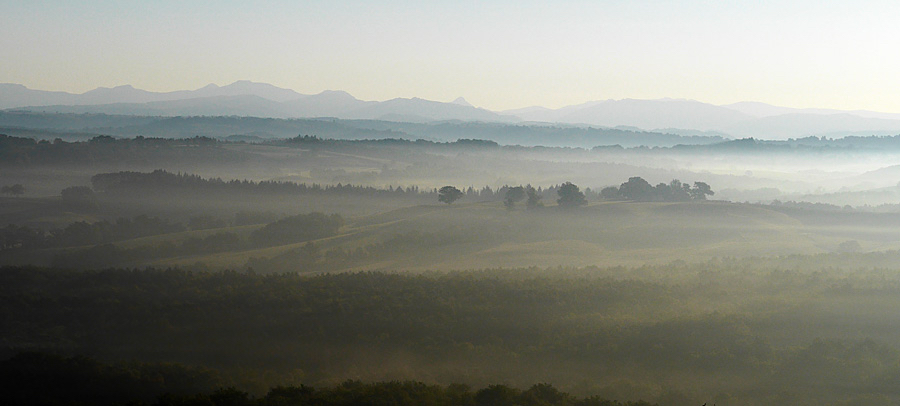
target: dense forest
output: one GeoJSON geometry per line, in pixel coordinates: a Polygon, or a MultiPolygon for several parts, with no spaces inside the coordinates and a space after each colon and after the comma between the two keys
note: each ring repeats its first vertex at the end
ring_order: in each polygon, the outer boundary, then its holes
{"type": "MultiPolygon", "coordinates": [[[[330,386],[349,378],[370,381],[426,380],[430,385],[464,384],[474,388],[502,382],[512,388],[525,388],[544,381],[576,396],[644,400],[665,404],[838,404],[842,402],[889,404],[900,398],[893,381],[900,372],[900,340],[891,328],[900,278],[895,271],[818,268],[813,261],[792,271],[780,270],[749,260],[695,265],[679,264],[638,268],[516,269],[417,274],[355,273],[305,277],[291,274],[259,275],[253,273],[115,269],[80,272],[35,268],[2,268],[0,295],[3,302],[2,345],[10,355],[26,350],[86,356],[100,360],[132,359],[143,363],[175,362],[185,366],[166,384],[208,390],[216,385],[232,385],[261,397],[269,387],[297,385],[330,386]]],[[[52,357],[42,362],[95,365],[90,360],[68,361],[52,357]]],[[[4,365],[36,357],[20,355],[4,365]]]]}

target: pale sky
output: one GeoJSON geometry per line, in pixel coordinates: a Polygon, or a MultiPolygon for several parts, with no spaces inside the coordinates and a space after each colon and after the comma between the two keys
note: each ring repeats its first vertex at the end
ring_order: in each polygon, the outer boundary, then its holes
{"type": "Polygon", "coordinates": [[[76,92],[126,84],[152,91],[195,89],[210,83],[225,85],[241,79],[263,82],[313,95],[324,90],[344,90],[365,101],[413,96],[446,102],[462,96],[476,106],[499,110],[541,105],[554,108],[595,100],[631,98],[686,98],[717,104],[756,100],[782,106],[872,110],[900,113],[900,1],[798,1],[346,1],[78,1],[0,0],[0,82],[19,83],[34,89],[76,92]]]}

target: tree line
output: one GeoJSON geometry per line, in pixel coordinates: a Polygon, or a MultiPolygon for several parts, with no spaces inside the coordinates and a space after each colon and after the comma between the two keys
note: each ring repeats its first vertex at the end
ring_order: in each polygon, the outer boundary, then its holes
{"type": "MultiPolygon", "coordinates": [[[[612,186],[603,188],[598,196],[605,200],[620,200],[644,202],[669,202],[702,201],[715,194],[706,182],[694,182],[693,186],[675,179],[668,183],[659,183],[655,187],[641,177],[632,177],[618,187],[612,186]]],[[[517,203],[527,198],[526,208],[531,209],[543,206],[541,202],[542,196],[540,188],[536,189],[529,185],[524,186],[505,186],[498,191],[503,194],[504,206],[509,209],[513,209],[517,203]]],[[[574,208],[587,204],[587,194],[591,193],[590,188],[583,191],[576,185],[569,182],[546,189],[550,192],[555,192],[558,196],[557,205],[562,208],[574,208]]],[[[438,202],[450,204],[468,195],[454,186],[449,185],[441,188],[438,192],[438,202]]]]}
{"type": "Polygon", "coordinates": [[[230,150],[220,147],[224,144],[215,139],[207,137],[198,137],[178,139],[137,137],[124,139],[119,139],[108,136],[97,136],[87,141],[68,142],[58,138],[52,141],[10,136],[0,133],[0,166],[60,165],[71,164],[86,164],[91,165],[103,162],[126,162],[130,163],[143,161],[164,162],[175,160],[232,163],[246,161],[248,154],[230,150]]]}
{"type": "Polygon", "coordinates": [[[426,189],[421,190],[416,186],[379,188],[367,186],[345,184],[329,185],[299,183],[287,181],[224,180],[220,178],[204,178],[196,174],[174,173],[163,170],[157,170],[150,172],[141,172],[127,171],[94,175],[90,180],[94,191],[114,194],[155,190],[163,190],[171,192],[180,191],[195,193],[214,192],[268,194],[312,194],[327,195],[378,196],[436,194],[438,190],[426,189]]]}

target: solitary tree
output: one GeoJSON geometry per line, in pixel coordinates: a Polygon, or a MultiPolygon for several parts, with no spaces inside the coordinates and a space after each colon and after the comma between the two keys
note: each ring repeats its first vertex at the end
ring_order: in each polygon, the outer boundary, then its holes
{"type": "Polygon", "coordinates": [[[654,189],[652,185],[641,177],[631,177],[628,181],[622,184],[619,188],[619,193],[625,200],[640,201],[653,201],[654,189]]]}
{"type": "Polygon", "coordinates": [[[578,186],[570,182],[566,182],[556,191],[559,196],[557,200],[558,205],[563,208],[573,208],[587,204],[584,194],[580,190],[578,186]]]}
{"type": "Polygon", "coordinates": [[[518,187],[509,188],[505,196],[504,204],[507,209],[513,209],[516,203],[522,200],[526,197],[526,193],[525,188],[521,186],[516,186],[518,187]]]}
{"type": "Polygon", "coordinates": [[[455,187],[451,186],[444,186],[439,190],[438,194],[438,198],[439,202],[450,204],[463,197],[464,193],[455,187]]]}
{"type": "Polygon", "coordinates": [[[0,189],[0,193],[12,195],[17,196],[24,194],[25,190],[24,186],[21,184],[16,184],[9,186],[4,186],[0,189]]]}

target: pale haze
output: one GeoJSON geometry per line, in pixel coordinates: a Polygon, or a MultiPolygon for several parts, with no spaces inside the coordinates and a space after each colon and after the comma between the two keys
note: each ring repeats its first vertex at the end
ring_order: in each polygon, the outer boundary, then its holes
{"type": "Polygon", "coordinates": [[[646,1],[624,2],[592,1],[545,2],[419,2],[279,1],[265,2],[7,1],[0,3],[0,82],[22,84],[30,88],[81,93],[95,88],[128,84],[152,91],[195,89],[210,83],[225,85],[241,79],[263,82],[309,94],[329,89],[344,90],[365,101],[409,96],[448,102],[462,95],[474,105],[498,111],[538,105],[554,108],[593,100],[683,98],[717,104],[757,101],[783,106],[900,112],[900,99],[894,90],[900,87],[900,27],[896,22],[900,7],[896,2],[680,2],[646,1]]]}

